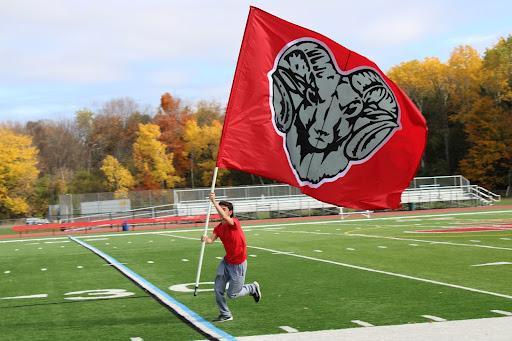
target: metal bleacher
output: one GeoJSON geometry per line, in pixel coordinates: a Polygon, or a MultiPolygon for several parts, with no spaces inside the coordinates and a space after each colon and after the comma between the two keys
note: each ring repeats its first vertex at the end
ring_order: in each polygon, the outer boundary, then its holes
{"type": "MultiPolygon", "coordinates": [[[[226,187],[217,187],[216,192],[218,200],[225,200],[230,201],[235,205],[237,215],[244,218],[286,217],[337,214],[343,215],[354,213],[351,210],[322,202],[301,193],[299,189],[288,185],[280,184],[271,185],[226,187]]],[[[462,176],[418,177],[413,179],[409,187],[402,194],[401,201],[405,208],[413,209],[492,205],[500,200],[500,196],[493,193],[477,185],[471,185],[469,181],[462,176]]],[[[62,218],[65,222],[93,221],[111,219],[128,219],[182,216],[192,216],[205,214],[209,204],[207,198],[211,188],[198,188],[194,189],[175,189],[165,204],[139,207],[129,210],[118,211],[106,209],[94,214],[72,214],[62,218]]],[[[98,200],[95,204],[103,204],[109,202],[98,200]]],[[[369,212],[355,212],[367,215],[369,212]]]]}
{"type": "Polygon", "coordinates": [[[414,178],[409,187],[403,193],[401,199],[402,204],[408,204],[429,203],[438,202],[457,203],[461,206],[478,205],[491,205],[501,200],[500,196],[478,185],[471,185],[469,180],[460,175],[458,176],[428,177],[420,177],[414,178]]]}
{"type": "MultiPolygon", "coordinates": [[[[301,211],[322,210],[329,210],[334,213],[343,213],[342,209],[331,204],[324,203],[301,193],[297,188],[279,184],[279,185],[223,187],[216,189],[218,199],[231,201],[236,208],[237,214],[243,213],[266,212],[284,212],[289,215],[294,215],[293,210],[299,216],[301,211]]],[[[471,185],[469,181],[461,175],[455,176],[423,177],[414,178],[409,187],[402,194],[402,204],[411,204],[417,207],[425,207],[425,204],[442,203],[448,207],[492,205],[500,200],[500,196],[486,189],[476,185],[471,185]]],[[[178,215],[194,215],[204,213],[207,209],[208,203],[207,199],[209,188],[174,190],[175,207],[178,215]]]]}

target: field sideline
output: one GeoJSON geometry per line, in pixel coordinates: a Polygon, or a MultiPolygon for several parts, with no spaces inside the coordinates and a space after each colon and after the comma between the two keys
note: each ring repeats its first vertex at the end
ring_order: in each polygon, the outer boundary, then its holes
{"type": "MultiPolygon", "coordinates": [[[[262,284],[263,300],[257,305],[249,298],[228,301],[236,319],[217,326],[234,337],[331,330],[370,326],[408,325],[426,322],[486,319],[512,314],[512,210],[507,208],[491,211],[471,212],[441,211],[435,214],[411,214],[400,216],[383,216],[371,218],[250,225],[245,227],[249,248],[247,281],[257,280],[262,284]]],[[[88,340],[192,340],[205,338],[92,252],[63,236],[0,240],[0,304],[2,337],[8,340],[66,340],[73,338],[88,340]]],[[[203,267],[201,291],[196,298],[191,294],[199,253],[201,228],[89,235],[80,235],[80,239],[112,257],[207,320],[211,320],[217,313],[211,288],[216,266],[223,253],[222,246],[217,243],[207,248],[203,267]]]]}

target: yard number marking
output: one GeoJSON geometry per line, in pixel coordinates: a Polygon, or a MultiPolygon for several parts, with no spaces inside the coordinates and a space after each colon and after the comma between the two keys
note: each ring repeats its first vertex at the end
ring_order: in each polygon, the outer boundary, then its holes
{"type": "Polygon", "coordinates": [[[135,294],[124,289],[99,289],[95,290],[89,290],[70,292],[65,294],[65,296],[87,294],[84,296],[70,297],[66,297],[63,299],[70,300],[84,300],[103,299],[118,298],[130,296],[135,295],[135,294]]]}

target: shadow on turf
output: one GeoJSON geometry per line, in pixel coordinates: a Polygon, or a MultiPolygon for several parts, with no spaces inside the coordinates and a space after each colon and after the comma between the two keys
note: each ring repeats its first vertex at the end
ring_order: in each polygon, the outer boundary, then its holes
{"type": "MultiPolygon", "coordinates": [[[[77,300],[72,300],[57,302],[38,303],[32,304],[28,304],[11,306],[1,307],[0,305],[0,309],[9,309],[15,308],[34,307],[39,306],[56,305],[65,304],[80,303],[84,303],[102,301],[107,300],[109,299],[103,299],[97,298],[99,299],[77,300]]],[[[119,300],[136,299],[152,297],[149,295],[145,295],[143,296],[135,296],[129,297],[115,298],[115,300],[119,300]]]]}

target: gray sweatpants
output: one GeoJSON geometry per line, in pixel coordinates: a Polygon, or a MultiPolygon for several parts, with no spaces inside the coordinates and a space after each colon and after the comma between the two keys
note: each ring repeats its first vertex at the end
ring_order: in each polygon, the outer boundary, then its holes
{"type": "Polygon", "coordinates": [[[240,264],[232,264],[226,263],[223,258],[217,269],[215,281],[215,292],[216,300],[221,316],[230,317],[232,315],[227,305],[224,294],[225,294],[227,284],[229,284],[227,291],[227,296],[231,299],[242,297],[256,292],[256,288],[254,284],[250,284],[244,285],[246,271],[247,269],[247,260],[240,264]]]}

